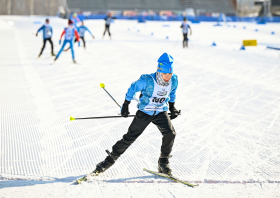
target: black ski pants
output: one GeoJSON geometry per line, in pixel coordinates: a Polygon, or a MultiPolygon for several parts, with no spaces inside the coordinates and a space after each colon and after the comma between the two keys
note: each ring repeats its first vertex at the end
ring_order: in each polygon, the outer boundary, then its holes
{"type": "Polygon", "coordinates": [[[103,35],[104,36],[106,32],[107,30],[109,35],[111,38],[111,34],[109,29],[110,27],[110,25],[105,24],[105,29],[103,35]]]}
{"type": "Polygon", "coordinates": [[[186,33],[187,34],[183,33],[183,48],[186,47],[188,47],[188,34],[186,33]]]}
{"type": "Polygon", "coordinates": [[[163,158],[168,157],[172,150],[173,145],[176,134],[175,130],[172,124],[167,112],[162,112],[157,115],[153,116],[151,116],[139,110],[138,110],[129,128],[127,133],[123,135],[123,137],[121,140],[117,141],[112,150],[112,155],[118,158],[121,154],[123,154],[128,147],[140,136],[145,129],[151,122],[156,125],[162,134],[163,135],[162,140],[161,153],[160,157],[163,158]]]}
{"type": "Polygon", "coordinates": [[[51,39],[51,36],[50,38],[44,39],[43,40],[43,44],[40,54],[41,55],[45,47],[47,41],[49,41],[49,42],[51,45],[51,52],[53,55],[53,43],[51,39]]]}
{"type": "MultiPolygon", "coordinates": [[[[86,49],[86,45],[84,37],[80,37],[80,38],[83,42],[84,49],[85,47],[86,49]]],[[[76,37],[74,42],[77,42],[77,38],[76,37]]]]}
{"type": "MultiPolygon", "coordinates": [[[[80,37],[80,38],[83,42],[84,48],[86,48],[86,45],[84,37],[80,37]]],[[[74,43],[76,43],[78,41],[77,38],[75,38],[74,43]]],[[[67,51],[71,48],[69,46],[68,48],[63,51],[67,51]]]]}

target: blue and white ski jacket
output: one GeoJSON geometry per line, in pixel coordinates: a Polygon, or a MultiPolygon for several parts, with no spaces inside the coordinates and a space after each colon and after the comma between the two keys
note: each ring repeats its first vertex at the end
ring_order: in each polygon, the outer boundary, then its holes
{"type": "Polygon", "coordinates": [[[149,115],[153,115],[156,110],[155,116],[156,115],[161,112],[169,110],[168,109],[167,101],[168,102],[175,102],[176,96],[176,92],[178,85],[178,76],[173,73],[169,86],[165,87],[158,85],[156,81],[156,73],[151,73],[153,74],[147,74],[141,75],[141,77],[136,81],[132,83],[126,94],[125,100],[130,101],[131,101],[136,93],[137,92],[141,92],[140,99],[139,98],[140,104],[139,102],[137,106],[139,110],[149,115]]]}
{"type": "Polygon", "coordinates": [[[110,25],[113,21],[114,18],[115,20],[115,17],[108,17],[108,16],[103,19],[106,21],[106,25],[110,25]]]}
{"type": "Polygon", "coordinates": [[[49,24],[44,24],[37,32],[37,33],[41,31],[43,31],[43,38],[46,39],[50,38],[51,37],[53,33],[52,28],[49,24]]]}
{"type": "Polygon", "coordinates": [[[183,34],[187,34],[188,32],[189,27],[190,29],[190,25],[186,23],[183,22],[181,26],[183,34]]]}
{"type": "Polygon", "coordinates": [[[89,29],[85,26],[82,26],[78,27],[78,32],[80,37],[84,37],[85,32],[88,31],[91,35],[92,36],[93,36],[89,29]]]}
{"type": "Polygon", "coordinates": [[[72,21],[75,28],[78,29],[78,24],[81,22],[78,16],[77,17],[73,17],[73,16],[69,19],[72,21]]]}

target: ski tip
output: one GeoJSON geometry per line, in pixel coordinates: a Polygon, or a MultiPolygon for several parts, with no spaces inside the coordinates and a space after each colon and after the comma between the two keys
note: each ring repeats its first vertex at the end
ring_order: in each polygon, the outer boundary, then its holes
{"type": "Polygon", "coordinates": [[[70,117],[70,121],[74,121],[75,119],[75,117],[74,119],[71,115],[70,117]]]}
{"type": "Polygon", "coordinates": [[[100,83],[100,87],[103,88],[105,88],[105,84],[104,83],[100,83]]]}

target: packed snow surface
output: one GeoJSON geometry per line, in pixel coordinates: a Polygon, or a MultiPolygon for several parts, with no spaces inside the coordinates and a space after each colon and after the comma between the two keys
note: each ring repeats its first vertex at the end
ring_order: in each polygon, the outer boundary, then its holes
{"type": "MultiPolygon", "coordinates": [[[[230,23],[217,26],[211,23],[190,24],[192,29],[188,49],[182,49],[182,35],[179,22],[156,22],[138,23],[134,21],[117,20],[111,25],[112,41],[107,35],[102,39],[104,28],[104,20],[85,21],[85,25],[93,32],[95,40],[86,32],[86,50],[75,43],[75,53],[77,64],[73,64],[70,50],[62,53],[58,60],[54,63],[50,53],[50,46],[48,42],[41,58],[37,58],[42,45],[42,35],[35,36],[37,30],[44,23],[45,17],[15,17],[0,16],[0,99],[1,103],[0,170],[0,197],[140,197],[177,197],[280,197],[279,183],[280,179],[280,51],[267,49],[267,46],[280,46],[280,24],[257,25],[252,23],[230,23]],[[177,133],[170,163],[174,175],[185,181],[200,184],[196,189],[143,172],[143,168],[156,170],[161,144],[161,135],[156,126],[150,124],[143,133],[116,162],[114,166],[88,183],[73,185],[74,180],[93,171],[96,164],[106,157],[105,149],[111,150],[112,145],[125,134],[133,118],[82,120],[69,121],[70,115],[74,118],[117,115],[121,110],[99,85],[104,82],[106,89],[116,100],[119,104],[123,103],[125,94],[131,83],[137,80],[141,74],[148,74],[156,71],[158,57],[165,51],[174,57],[174,71],[178,76],[179,84],[175,106],[183,113],[172,122],[177,133]],[[257,39],[258,46],[240,50],[243,39],[257,39]],[[214,41],[217,46],[211,46],[214,41]]],[[[56,54],[60,48],[58,44],[60,35],[68,20],[50,17],[50,23],[54,30],[53,40],[56,54]]],[[[130,113],[135,115],[137,102],[133,100],[130,105],[130,113]]]]}

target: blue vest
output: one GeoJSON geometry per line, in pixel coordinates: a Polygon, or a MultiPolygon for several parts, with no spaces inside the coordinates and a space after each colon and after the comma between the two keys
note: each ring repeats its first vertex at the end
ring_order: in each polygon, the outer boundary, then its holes
{"type": "Polygon", "coordinates": [[[158,85],[156,81],[151,75],[146,74],[141,76],[144,77],[146,81],[146,87],[141,93],[142,95],[140,99],[140,103],[137,105],[138,109],[144,112],[153,111],[159,111],[157,112],[167,111],[168,109],[167,103],[170,99],[170,92],[175,89],[178,85],[177,76],[175,75],[172,76],[171,81],[169,86],[165,87],[158,85]]]}

